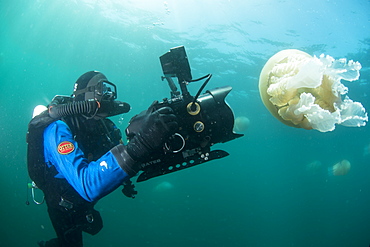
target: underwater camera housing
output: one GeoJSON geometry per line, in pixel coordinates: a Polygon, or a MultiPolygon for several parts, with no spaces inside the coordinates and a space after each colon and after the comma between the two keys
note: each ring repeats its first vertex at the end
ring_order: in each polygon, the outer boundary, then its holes
{"type": "MultiPolygon", "coordinates": [[[[225,98],[232,89],[228,86],[207,90],[204,94],[200,95],[201,92],[211,78],[210,74],[196,80],[192,80],[191,72],[184,46],[171,48],[170,51],[161,56],[160,60],[164,75],[161,80],[166,79],[171,90],[171,99],[165,98],[162,102],[158,102],[153,106],[156,110],[163,107],[170,107],[173,111],[177,118],[179,126],[178,130],[165,144],[163,148],[150,158],[148,162],[142,164],[142,168],[143,172],[138,177],[137,182],[144,181],[154,177],[170,173],[184,169],[216,159],[222,158],[229,155],[226,151],[220,150],[215,150],[211,151],[211,146],[217,143],[222,143],[227,142],[244,135],[233,133],[234,120],[234,116],[231,109],[225,101],[225,98]],[[206,80],[195,96],[191,96],[187,89],[187,85],[191,82],[202,80],[206,80]],[[181,90],[181,95],[172,79],[172,77],[177,77],[181,90]]],[[[135,130],[136,124],[146,112],[146,110],[130,120],[130,123],[126,130],[126,134],[129,140],[129,133],[135,130]]]]}

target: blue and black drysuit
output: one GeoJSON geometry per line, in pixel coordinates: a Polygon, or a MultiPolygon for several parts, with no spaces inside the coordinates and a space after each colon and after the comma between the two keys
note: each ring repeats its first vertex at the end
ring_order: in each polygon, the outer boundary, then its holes
{"type": "Polygon", "coordinates": [[[55,121],[45,112],[31,121],[29,127],[28,140],[28,164],[30,176],[44,193],[49,215],[58,238],[45,242],[45,246],[82,246],[82,231],[95,235],[103,226],[100,214],[93,207],[98,200],[114,190],[136,173],[126,164],[134,161],[124,159],[121,154],[126,151],[121,142],[121,132],[109,119],[87,120],[82,117],[70,117],[55,121]]]}
{"type": "MultiPolygon", "coordinates": [[[[135,128],[132,128],[130,141],[127,146],[120,144],[121,138],[121,133],[110,120],[104,118],[99,120],[87,119],[82,116],[74,116],[64,117],[62,121],[51,118],[47,111],[33,118],[29,124],[27,137],[28,147],[28,171],[31,178],[44,193],[49,215],[58,238],[48,241],[40,246],[82,246],[82,231],[92,234],[98,233],[103,226],[100,214],[93,208],[95,203],[101,198],[114,190],[123,183],[129,184],[129,178],[135,175],[141,168],[142,162],[149,158],[152,153],[162,148],[164,143],[176,131],[178,124],[171,108],[163,107],[157,110],[151,107],[138,118],[135,128]]],[[[122,192],[126,195],[135,195],[132,187],[122,192]]]]}

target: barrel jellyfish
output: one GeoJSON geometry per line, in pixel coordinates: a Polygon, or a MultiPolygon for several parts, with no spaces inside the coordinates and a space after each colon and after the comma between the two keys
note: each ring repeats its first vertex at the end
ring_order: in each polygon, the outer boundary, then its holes
{"type": "Polygon", "coordinates": [[[356,127],[365,126],[368,119],[365,109],[361,103],[352,101],[347,95],[349,89],[341,83],[341,80],[354,81],[358,79],[360,74],[361,64],[352,60],[348,61],[344,58],[339,59],[335,59],[328,55],[323,54],[318,57],[313,57],[306,53],[299,50],[291,49],[287,49],[279,52],[270,58],[261,71],[259,82],[259,89],[261,98],[264,104],[273,116],[288,126],[307,129],[315,129],[321,132],[333,131],[336,123],[348,127],[356,127]]]}
{"type": "Polygon", "coordinates": [[[242,117],[239,117],[235,118],[234,125],[234,131],[237,132],[244,132],[248,129],[250,122],[250,120],[246,117],[240,116],[242,117]]]}
{"type": "Polygon", "coordinates": [[[350,162],[347,160],[342,160],[342,161],[337,163],[331,167],[328,168],[328,172],[329,176],[339,176],[346,175],[349,171],[351,167],[351,166],[350,162]]]}

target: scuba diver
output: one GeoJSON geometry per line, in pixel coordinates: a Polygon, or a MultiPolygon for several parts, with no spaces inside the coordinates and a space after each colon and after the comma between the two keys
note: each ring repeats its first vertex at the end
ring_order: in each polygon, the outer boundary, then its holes
{"type": "MultiPolygon", "coordinates": [[[[95,71],[89,71],[79,77],[75,83],[73,93],[70,97],[56,96],[47,109],[30,121],[27,134],[28,152],[27,156],[28,170],[30,176],[36,186],[43,191],[50,219],[57,236],[49,241],[39,241],[38,246],[83,246],[82,231],[94,235],[102,229],[103,225],[100,213],[93,208],[98,200],[116,189],[123,184],[131,184],[130,178],[138,173],[142,169],[141,165],[155,152],[161,149],[168,138],[175,133],[178,126],[177,119],[170,107],[163,107],[157,110],[150,106],[146,115],[137,125],[136,129],[127,145],[123,145],[121,132],[111,120],[106,117],[129,112],[130,106],[126,103],[117,101],[116,86],[107,79],[102,73],[95,71]]],[[[135,194],[134,188],[126,193],[135,194]]]]}

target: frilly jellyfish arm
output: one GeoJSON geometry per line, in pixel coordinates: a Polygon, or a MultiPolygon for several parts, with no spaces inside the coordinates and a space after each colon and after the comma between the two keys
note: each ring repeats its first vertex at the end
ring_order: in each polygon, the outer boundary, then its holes
{"type": "Polygon", "coordinates": [[[365,126],[367,121],[368,121],[368,116],[365,110],[365,109],[360,102],[354,102],[346,96],[346,97],[340,106],[341,117],[341,121],[340,124],[344,126],[351,127],[358,127],[365,126]]]}
{"type": "Polygon", "coordinates": [[[368,121],[368,117],[362,104],[358,102],[354,102],[346,96],[345,100],[341,104],[339,108],[337,106],[335,111],[333,112],[323,109],[318,105],[314,103],[314,98],[311,94],[301,93],[300,100],[297,105],[293,105],[288,108],[294,109],[294,114],[299,118],[303,115],[306,117],[313,129],[319,130],[321,132],[333,131],[335,128],[335,124],[340,124],[347,127],[358,127],[366,125],[366,121],[368,121]]]}
{"type": "Polygon", "coordinates": [[[339,59],[335,60],[331,57],[327,55],[325,57],[323,54],[319,57],[321,61],[326,61],[326,65],[327,67],[325,73],[330,76],[337,79],[342,79],[348,81],[354,81],[359,79],[360,74],[359,72],[362,67],[360,63],[359,62],[355,62],[352,60],[348,61],[344,58],[339,59]]]}
{"type": "Polygon", "coordinates": [[[318,58],[314,59],[301,55],[289,59],[284,63],[279,64],[272,70],[271,83],[267,90],[267,94],[271,96],[270,101],[275,105],[279,107],[285,105],[293,98],[297,95],[297,89],[305,87],[306,88],[314,88],[318,87],[321,83],[323,72],[321,61],[317,59],[318,58]]]}
{"type": "Polygon", "coordinates": [[[300,97],[300,101],[298,103],[296,107],[295,114],[298,115],[304,115],[307,119],[313,129],[319,130],[320,132],[324,132],[331,131],[335,129],[335,124],[340,121],[340,115],[338,111],[331,113],[330,111],[323,109],[318,105],[314,103],[315,98],[311,94],[307,93],[302,93],[300,97]]]}
{"type": "Polygon", "coordinates": [[[269,95],[272,97],[269,99],[272,104],[279,107],[286,105],[296,94],[297,93],[296,90],[292,89],[291,90],[287,90],[286,85],[284,81],[283,81],[280,83],[271,84],[267,91],[268,95],[269,95]]]}
{"type": "Polygon", "coordinates": [[[323,75],[323,68],[322,64],[319,59],[315,58],[308,59],[302,64],[299,71],[295,76],[291,77],[286,86],[287,89],[297,88],[315,88],[321,85],[321,83],[323,75]]]}

